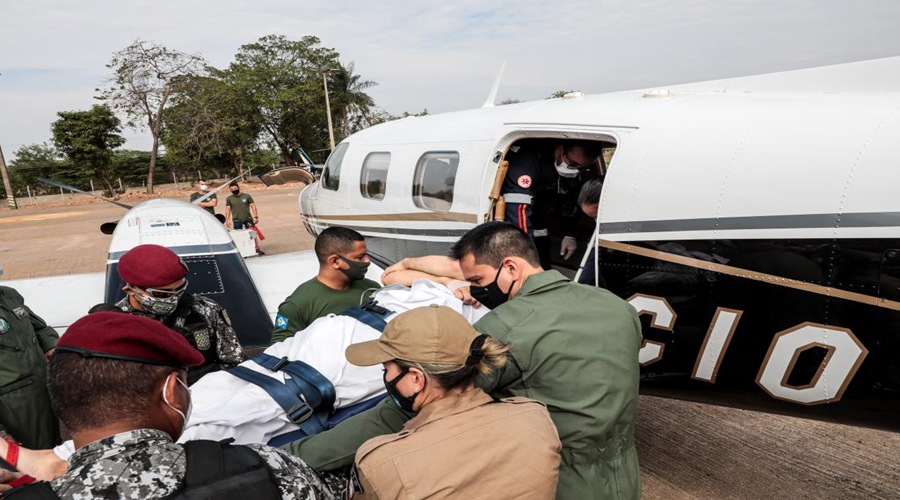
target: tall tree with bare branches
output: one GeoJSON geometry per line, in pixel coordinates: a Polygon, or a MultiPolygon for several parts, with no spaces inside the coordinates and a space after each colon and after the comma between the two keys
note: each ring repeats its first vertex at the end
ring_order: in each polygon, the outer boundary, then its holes
{"type": "Polygon", "coordinates": [[[147,193],[153,194],[153,175],[157,162],[163,113],[173,93],[177,91],[180,83],[186,77],[203,73],[205,66],[202,56],[169,49],[155,43],[138,39],[128,47],[114,54],[107,67],[113,70],[105,88],[101,89],[99,99],[107,101],[114,110],[125,112],[128,126],[139,129],[148,128],[152,136],[152,146],[147,175],[147,193]]]}

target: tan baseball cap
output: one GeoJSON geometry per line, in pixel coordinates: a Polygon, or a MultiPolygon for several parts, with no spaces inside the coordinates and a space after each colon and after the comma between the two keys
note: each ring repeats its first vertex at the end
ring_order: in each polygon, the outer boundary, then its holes
{"type": "Polygon", "coordinates": [[[370,366],[397,359],[421,363],[445,365],[464,365],[470,354],[470,348],[474,339],[480,335],[461,314],[446,306],[430,305],[432,306],[416,308],[400,314],[388,323],[380,338],[370,341],[350,345],[346,350],[346,357],[350,363],[360,366],[370,366]]]}

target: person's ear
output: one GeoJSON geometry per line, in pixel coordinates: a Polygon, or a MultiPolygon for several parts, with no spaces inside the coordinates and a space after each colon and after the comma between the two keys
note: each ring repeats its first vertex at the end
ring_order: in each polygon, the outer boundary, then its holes
{"type": "Polygon", "coordinates": [[[409,370],[412,375],[413,375],[412,380],[416,388],[415,392],[419,392],[425,389],[426,382],[427,378],[423,372],[417,368],[411,367],[409,370]]]}
{"type": "Polygon", "coordinates": [[[501,266],[507,270],[512,281],[519,281],[521,277],[522,269],[519,262],[514,259],[508,258],[501,262],[501,266]]]}
{"type": "Polygon", "coordinates": [[[332,254],[327,257],[326,261],[329,266],[335,269],[339,269],[341,268],[340,264],[341,260],[337,254],[332,254]]]}

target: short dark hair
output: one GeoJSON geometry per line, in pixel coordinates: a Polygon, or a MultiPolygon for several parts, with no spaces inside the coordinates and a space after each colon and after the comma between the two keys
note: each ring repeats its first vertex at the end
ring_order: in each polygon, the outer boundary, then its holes
{"type": "Polygon", "coordinates": [[[600,179],[591,179],[584,183],[580,191],[577,199],[577,203],[579,206],[584,205],[595,205],[599,203],[600,198],[603,185],[603,181],[600,179]]]}
{"type": "Polygon", "coordinates": [[[57,352],[51,358],[49,364],[49,391],[52,407],[57,415],[70,431],[75,432],[97,428],[117,422],[127,422],[139,427],[148,425],[148,410],[153,392],[159,388],[161,382],[174,368],[128,361],[87,357],[71,352],[57,352]]]}
{"type": "Polygon", "coordinates": [[[325,263],[329,255],[336,254],[344,254],[353,250],[355,242],[364,241],[364,237],[356,231],[348,228],[337,226],[333,226],[325,229],[318,235],[315,241],[315,251],[317,258],[320,263],[325,263]]]}
{"type": "Polygon", "coordinates": [[[586,156],[595,158],[599,157],[602,152],[602,146],[596,142],[577,140],[573,140],[571,141],[566,141],[562,143],[564,151],[568,153],[569,152],[576,147],[580,147],[586,156]]]}
{"type": "Polygon", "coordinates": [[[503,221],[495,221],[482,224],[468,231],[452,246],[450,256],[456,260],[462,260],[466,255],[473,254],[476,264],[484,264],[498,268],[505,257],[518,257],[523,259],[533,266],[540,266],[540,260],[535,246],[529,235],[516,226],[503,221]]]}
{"type": "Polygon", "coordinates": [[[230,187],[237,187],[238,185],[238,181],[234,180],[236,181],[231,181],[229,184],[230,187]]]}

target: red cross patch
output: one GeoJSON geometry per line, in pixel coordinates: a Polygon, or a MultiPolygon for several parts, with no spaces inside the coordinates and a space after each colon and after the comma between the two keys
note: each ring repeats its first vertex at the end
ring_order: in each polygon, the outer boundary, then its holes
{"type": "Polygon", "coordinates": [[[525,188],[529,188],[532,184],[532,180],[531,176],[527,175],[522,175],[517,179],[517,183],[520,187],[525,188]]]}

